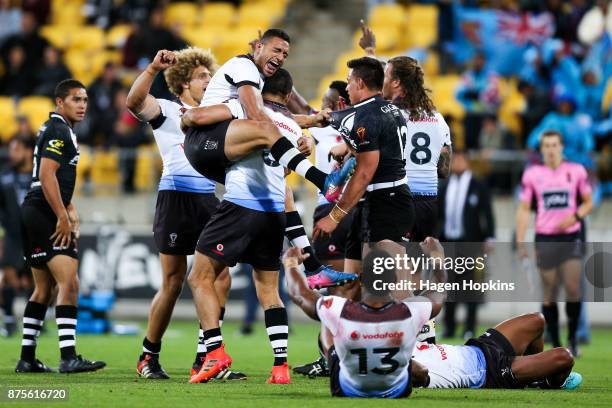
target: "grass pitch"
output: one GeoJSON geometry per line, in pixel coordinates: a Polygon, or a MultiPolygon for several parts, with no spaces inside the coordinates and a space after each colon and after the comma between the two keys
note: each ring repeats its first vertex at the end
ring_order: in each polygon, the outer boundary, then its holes
{"type": "MultiPolygon", "coordinates": [[[[294,374],[291,385],[286,386],[265,384],[273,358],[263,323],[258,325],[254,334],[247,337],[237,336],[238,325],[229,322],[224,325],[223,331],[228,351],[234,359],[233,368],[249,375],[248,381],[188,385],[188,378],[196,347],[197,325],[185,322],[173,322],[162,345],[161,363],[172,378],[166,381],[153,381],[138,378],[135,370],[137,358],[141,349],[142,336],[102,336],[78,335],[77,348],[86,358],[106,360],[108,366],[100,372],[68,375],[56,374],[14,374],[14,367],[19,356],[20,336],[0,340],[0,388],[4,394],[9,387],[67,388],[69,395],[68,401],[55,402],[50,406],[99,407],[199,407],[301,407],[385,407],[408,406],[434,408],[450,406],[457,407],[494,407],[547,406],[558,408],[569,407],[612,407],[612,329],[593,329],[593,344],[582,347],[583,355],[573,368],[585,377],[582,386],[574,391],[510,390],[430,390],[416,389],[408,400],[376,400],[332,399],[329,395],[328,379],[308,379],[294,374]]],[[[293,366],[312,361],[317,355],[316,348],[317,324],[293,324],[289,340],[289,363],[293,366]]],[[[54,324],[47,324],[48,332],[39,339],[38,358],[55,369],[59,358],[58,343],[54,324]]],[[[49,402],[4,402],[0,406],[46,406],[49,402]]]]}

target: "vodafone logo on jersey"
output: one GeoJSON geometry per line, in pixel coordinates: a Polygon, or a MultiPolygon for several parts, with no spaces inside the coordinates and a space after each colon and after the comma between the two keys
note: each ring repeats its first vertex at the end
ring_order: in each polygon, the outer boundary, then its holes
{"type": "Polygon", "coordinates": [[[404,331],[399,331],[379,333],[371,334],[364,334],[360,335],[357,331],[353,331],[350,335],[352,340],[357,340],[361,338],[365,340],[370,340],[393,339],[401,339],[404,335],[404,331]]]}

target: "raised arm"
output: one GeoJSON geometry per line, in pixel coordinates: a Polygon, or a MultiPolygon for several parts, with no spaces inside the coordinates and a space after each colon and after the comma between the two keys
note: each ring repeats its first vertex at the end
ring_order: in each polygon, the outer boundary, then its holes
{"type": "Polygon", "coordinates": [[[129,91],[126,102],[127,107],[132,114],[141,121],[148,122],[160,115],[161,109],[158,102],[153,96],[149,94],[152,85],[155,78],[158,73],[176,63],[176,58],[174,52],[165,50],[159,50],[154,59],[141,74],[137,77],[129,91]]]}
{"type": "MultiPolygon", "coordinates": [[[[427,237],[420,245],[423,252],[427,257],[431,258],[431,262],[432,266],[430,282],[438,284],[447,282],[447,274],[444,265],[444,251],[442,246],[438,240],[432,237],[427,237]]],[[[433,290],[423,292],[418,295],[428,298],[432,304],[431,319],[438,315],[442,308],[447,297],[446,291],[441,292],[433,290]]]]}
{"type": "Polygon", "coordinates": [[[318,320],[316,309],[317,300],[321,297],[319,293],[314,291],[309,288],[304,274],[300,271],[298,265],[310,255],[308,254],[303,254],[301,248],[292,247],[287,250],[283,258],[283,262],[285,269],[286,289],[292,301],[306,313],[310,317],[315,320],[318,320]]]}

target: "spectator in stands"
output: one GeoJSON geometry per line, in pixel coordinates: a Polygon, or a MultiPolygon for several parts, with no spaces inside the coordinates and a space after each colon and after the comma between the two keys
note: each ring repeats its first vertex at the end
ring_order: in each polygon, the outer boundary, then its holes
{"type": "Polygon", "coordinates": [[[38,69],[36,76],[36,87],[33,94],[42,95],[53,97],[55,88],[60,81],[72,77],[71,73],[62,60],[59,50],[50,45],[45,48],[45,51],[43,57],[43,63],[42,67],[38,69]]]}
{"type": "Polygon", "coordinates": [[[5,74],[0,80],[0,94],[15,97],[20,97],[28,95],[32,91],[33,74],[31,67],[26,64],[26,50],[20,45],[15,45],[9,50],[7,63],[5,69],[5,74]]]}
{"type": "Polygon", "coordinates": [[[11,0],[0,0],[0,46],[9,37],[20,32],[21,28],[21,10],[15,6],[11,0]]]}
{"type": "Polygon", "coordinates": [[[136,161],[136,148],[140,145],[146,143],[148,139],[146,124],[139,121],[129,112],[126,106],[126,102],[128,90],[123,87],[116,92],[113,102],[113,107],[117,114],[116,121],[114,122],[113,137],[114,144],[121,149],[119,157],[119,163],[122,180],[122,188],[124,193],[132,193],[136,192],[135,185],[136,161]]]}
{"type": "Polygon", "coordinates": [[[16,46],[21,46],[25,52],[25,63],[29,69],[36,70],[42,65],[42,61],[43,53],[48,44],[47,40],[42,37],[38,32],[38,26],[34,14],[27,12],[23,12],[21,22],[21,32],[8,37],[2,47],[1,52],[3,61],[6,63],[11,49],[16,46]]]}
{"type": "Polygon", "coordinates": [[[12,139],[28,140],[36,138],[36,135],[29,121],[26,116],[19,115],[16,119],[17,125],[17,129],[13,135],[12,139]]]}
{"type": "Polygon", "coordinates": [[[555,99],[556,110],[547,114],[536,128],[530,134],[527,141],[527,147],[534,150],[538,150],[541,134],[548,130],[557,130],[563,137],[563,143],[564,147],[563,154],[567,160],[582,164],[588,170],[593,170],[594,166],[593,158],[591,156],[595,145],[593,135],[591,129],[592,125],[591,120],[586,114],[576,112],[577,103],[575,97],[569,94],[564,94],[555,99]]]}
{"type": "Polygon", "coordinates": [[[554,16],[556,30],[554,36],[555,38],[559,38],[567,42],[577,42],[577,29],[580,21],[589,8],[590,2],[585,0],[575,0],[569,1],[553,0],[549,0],[545,2],[546,6],[546,10],[554,16]]]}
{"type": "Polygon", "coordinates": [[[21,6],[23,11],[31,13],[35,18],[37,25],[40,26],[46,24],[49,17],[51,13],[51,0],[21,0],[21,6]]]}
{"type": "Polygon", "coordinates": [[[498,119],[495,115],[487,115],[484,119],[480,133],[479,142],[483,163],[487,168],[487,174],[486,178],[487,184],[490,188],[500,192],[510,192],[514,186],[512,184],[512,169],[508,167],[506,163],[495,160],[496,155],[503,151],[512,150],[517,147],[516,139],[511,133],[498,119]]]}
{"type": "Polygon", "coordinates": [[[109,137],[114,133],[114,124],[118,115],[117,107],[114,103],[117,92],[122,88],[121,84],[118,78],[116,65],[111,62],[107,62],[101,75],[96,78],[88,90],[89,102],[89,134],[89,140],[81,141],[86,144],[101,144],[107,147],[110,142],[109,137]]]}
{"type": "Polygon", "coordinates": [[[525,146],[528,136],[537,125],[539,124],[546,114],[552,110],[553,106],[546,88],[539,87],[528,81],[521,80],[518,85],[518,89],[525,99],[525,110],[520,114],[521,118],[522,130],[521,141],[523,147],[525,146]]]}
{"type": "MultiPolygon", "coordinates": [[[[456,257],[479,257],[488,251],[488,243],[494,240],[495,230],[491,199],[487,186],[473,177],[467,157],[462,151],[454,151],[451,167],[452,174],[446,182],[441,184],[439,197],[440,231],[440,241],[457,243],[444,248],[447,256],[456,257]]],[[[455,337],[456,321],[455,315],[457,302],[466,303],[467,309],[467,315],[463,334],[466,339],[472,337],[477,327],[477,312],[478,302],[482,300],[479,295],[470,291],[454,291],[448,293],[448,300],[445,304],[444,327],[443,338],[455,337]]],[[[462,274],[449,273],[448,282],[459,282],[465,280],[481,281],[485,271],[469,270],[462,274]]]]}
{"type": "Polygon", "coordinates": [[[456,92],[456,97],[462,104],[466,111],[464,122],[464,131],[467,149],[478,149],[478,140],[483,118],[488,114],[496,114],[500,104],[499,85],[499,79],[497,75],[485,67],[486,63],[485,57],[482,52],[477,52],[471,63],[471,68],[464,73],[462,81],[456,92]]]}

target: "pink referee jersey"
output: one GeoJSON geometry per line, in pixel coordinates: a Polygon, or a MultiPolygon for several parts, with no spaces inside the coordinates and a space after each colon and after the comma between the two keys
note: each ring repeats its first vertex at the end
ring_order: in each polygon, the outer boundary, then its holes
{"type": "Polygon", "coordinates": [[[580,229],[579,221],[565,229],[559,229],[558,225],[568,216],[575,213],[578,207],[577,199],[580,195],[591,192],[591,188],[585,168],[579,164],[564,161],[554,170],[544,165],[534,165],[526,169],[522,178],[522,185],[520,201],[531,204],[534,194],[537,201],[536,224],[535,229],[536,233],[545,235],[568,234],[576,232],[580,229]]]}

